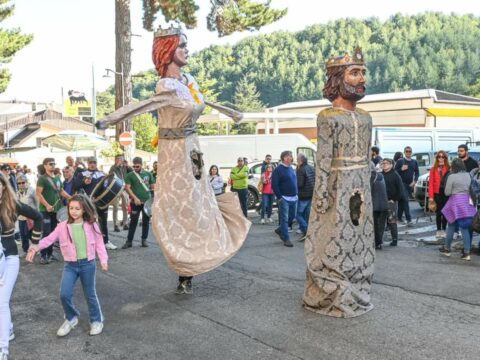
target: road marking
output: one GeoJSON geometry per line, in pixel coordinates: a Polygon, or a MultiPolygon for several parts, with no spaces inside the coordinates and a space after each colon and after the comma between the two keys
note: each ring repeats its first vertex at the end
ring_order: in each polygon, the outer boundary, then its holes
{"type": "Polygon", "coordinates": [[[408,228],[408,230],[398,232],[399,235],[407,235],[418,234],[426,232],[436,231],[436,225],[428,225],[430,226],[426,226],[417,228],[408,228]]]}

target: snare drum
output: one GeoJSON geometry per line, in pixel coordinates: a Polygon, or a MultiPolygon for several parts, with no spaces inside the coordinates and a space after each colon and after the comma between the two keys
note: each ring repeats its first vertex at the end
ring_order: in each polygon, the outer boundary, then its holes
{"type": "Polygon", "coordinates": [[[104,177],[94,188],[90,197],[93,203],[98,209],[103,210],[107,208],[121,193],[125,187],[124,181],[118,178],[115,174],[111,174],[104,177]]]}
{"type": "Polygon", "coordinates": [[[149,218],[150,216],[151,218],[152,214],[153,198],[151,198],[145,202],[143,210],[149,218]]]}

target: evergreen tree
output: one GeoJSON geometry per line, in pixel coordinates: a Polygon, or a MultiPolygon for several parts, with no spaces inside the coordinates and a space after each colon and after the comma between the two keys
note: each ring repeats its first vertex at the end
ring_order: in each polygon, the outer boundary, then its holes
{"type": "MultiPolygon", "coordinates": [[[[33,38],[33,34],[25,35],[20,33],[20,29],[0,29],[0,64],[3,65],[9,63],[17,52],[30,43],[33,38]]],[[[13,15],[14,9],[14,5],[4,5],[10,0],[0,0],[0,22],[13,15]]],[[[5,91],[11,79],[11,74],[8,69],[3,67],[0,71],[0,93],[5,91]]]]}
{"type": "Polygon", "coordinates": [[[240,111],[245,112],[254,112],[263,110],[265,107],[260,99],[260,95],[256,88],[255,84],[249,82],[245,77],[239,81],[234,97],[234,104],[236,108],[240,111]]]}

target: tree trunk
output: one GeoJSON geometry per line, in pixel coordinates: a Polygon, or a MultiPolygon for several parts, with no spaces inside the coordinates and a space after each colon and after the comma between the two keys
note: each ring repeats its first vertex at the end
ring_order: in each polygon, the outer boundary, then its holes
{"type": "MultiPolygon", "coordinates": [[[[115,76],[115,110],[127,104],[131,101],[132,95],[131,70],[131,30],[130,7],[130,0],[115,0],[115,34],[116,42],[115,65],[115,70],[117,73],[115,76]]],[[[116,139],[118,140],[120,133],[131,130],[132,126],[131,121],[119,123],[116,127],[116,139]]]]}

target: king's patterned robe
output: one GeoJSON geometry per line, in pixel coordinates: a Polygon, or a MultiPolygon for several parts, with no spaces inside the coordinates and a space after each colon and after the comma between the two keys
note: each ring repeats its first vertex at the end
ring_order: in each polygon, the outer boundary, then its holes
{"type": "Polygon", "coordinates": [[[305,242],[305,253],[307,265],[306,281],[303,299],[305,308],[321,314],[337,317],[354,317],[365,313],[372,309],[370,294],[375,259],[372,201],[370,185],[371,173],[369,167],[372,120],[368,112],[358,109],[351,111],[335,108],[328,108],[319,113],[317,121],[318,133],[318,147],[316,163],[316,181],[308,230],[305,242]]]}

